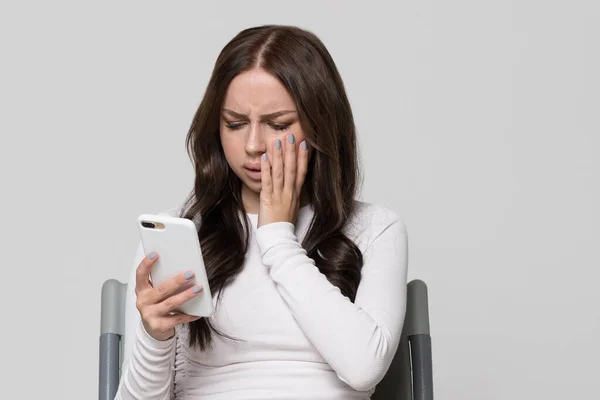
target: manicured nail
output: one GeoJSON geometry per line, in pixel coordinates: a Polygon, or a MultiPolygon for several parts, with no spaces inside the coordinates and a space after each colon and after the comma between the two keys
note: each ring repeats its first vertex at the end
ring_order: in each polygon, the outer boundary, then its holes
{"type": "Polygon", "coordinates": [[[291,134],[288,136],[288,140],[290,144],[294,144],[295,142],[295,138],[293,134],[291,134]]]}
{"type": "Polygon", "coordinates": [[[196,286],[193,288],[193,292],[196,293],[200,292],[202,289],[202,287],[200,286],[196,286]]]}
{"type": "Polygon", "coordinates": [[[268,158],[266,153],[264,153],[262,159],[263,157],[263,161],[266,162],[268,161],[268,158]]]}
{"type": "Polygon", "coordinates": [[[281,146],[281,141],[278,139],[276,142],[276,149],[279,150],[280,150],[281,146]]]}
{"type": "Polygon", "coordinates": [[[303,150],[307,150],[307,145],[306,141],[303,141],[301,145],[303,150]]]}
{"type": "Polygon", "coordinates": [[[188,280],[192,278],[193,277],[193,273],[192,272],[188,272],[184,275],[184,279],[188,280]]]}
{"type": "Polygon", "coordinates": [[[151,252],[148,256],[149,259],[152,260],[156,257],[156,252],[152,251],[154,252],[151,252]]]}

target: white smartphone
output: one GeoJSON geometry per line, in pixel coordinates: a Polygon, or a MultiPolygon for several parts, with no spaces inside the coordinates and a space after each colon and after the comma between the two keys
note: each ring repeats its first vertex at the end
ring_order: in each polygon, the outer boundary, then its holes
{"type": "Polygon", "coordinates": [[[142,245],[146,256],[153,251],[158,252],[158,260],[153,264],[150,274],[150,278],[154,288],[179,274],[189,271],[194,271],[194,278],[181,289],[178,293],[196,284],[202,285],[203,289],[200,294],[184,303],[175,310],[189,315],[205,317],[211,316],[214,311],[211,293],[195,224],[188,219],[162,215],[143,214],[138,217],[138,224],[142,245]]]}

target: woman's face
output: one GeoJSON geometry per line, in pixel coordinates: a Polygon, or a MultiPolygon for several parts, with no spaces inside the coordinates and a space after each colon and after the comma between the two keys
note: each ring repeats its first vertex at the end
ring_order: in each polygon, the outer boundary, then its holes
{"type": "Polygon", "coordinates": [[[297,109],[293,99],[279,80],[259,67],[251,70],[240,74],[233,79],[228,88],[221,113],[220,136],[225,156],[229,165],[243,183],[243,193],[249,189],[253,192],[260,193],[261,187],[260,171],[262,154],[266,152],[269,158],[272,159],[273,144],[278,138],[282,143],[282,148],[290,145],[287,139],[290,133],[294,133],[296,147],[305,139],[299,120],[297,109]]]}

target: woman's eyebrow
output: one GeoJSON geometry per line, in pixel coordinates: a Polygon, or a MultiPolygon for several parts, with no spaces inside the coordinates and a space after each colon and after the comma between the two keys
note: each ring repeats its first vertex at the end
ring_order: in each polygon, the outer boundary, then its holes
{"type": "MultiPolygon", "coordinates": [[[[276,118],[283,115],[284,115],[297,112],[294,110],[283,110],[279,111],[267,114],[261,115],[261,120],[268,120],[276,118]]],[[[224,112],[235,118],[242,119],[248,119],[248,115],[238,113],[232,110],[225,108],[224,107],[223,112],[224,112]]]]}

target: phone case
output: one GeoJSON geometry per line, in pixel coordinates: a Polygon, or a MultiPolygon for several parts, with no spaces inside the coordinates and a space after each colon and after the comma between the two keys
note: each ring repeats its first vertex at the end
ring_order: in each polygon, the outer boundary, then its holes
{"type": "Polygon", "coordinates": [[[178,293],[196,284],[200,284],[204,288],[200,294],[181,305],[176,311],[182,312],[189,315],[206,317],[211,316],[214,310],[211,293],[195,225],[192,221],[187,219],[161,215],[143,214],[138,217],[138,224],[142,245],[146,255],[154,251],[158,253],[159,257],[152,267],[150,275],[153,286],[157,286],[181,273],[191,270],[196,276],[181,289],[178,293]]]}

